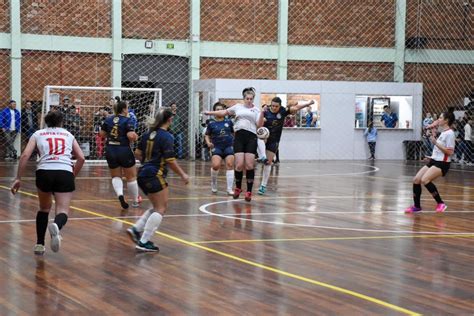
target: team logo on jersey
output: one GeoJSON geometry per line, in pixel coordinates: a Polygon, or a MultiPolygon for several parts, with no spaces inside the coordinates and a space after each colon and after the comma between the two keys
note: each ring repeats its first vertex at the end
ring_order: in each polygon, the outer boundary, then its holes
{"type": "Polygon", "coordinates": [[[228,125],[230,124],[226,123],[223,125],[227,128],[230,126],[228,125]]]}
{"type": "Polygon", "coordinates": [[[114,125],[115,124],[119,122],[120,118],[119,120],[119,117],[114,117],[113,120],[114,125]]]}
{"type": "Polygon", "coordinates": [[[281,119],[282,117],[280,113],[278,113],[276,117],[278,118],[276,119],[281,119]]]}
{"type": "Polygon", "coordinates": [[[155,131],[154,131],[150,133],[149,139],[152,140],[156,137],[157,132],[155,131]]]}

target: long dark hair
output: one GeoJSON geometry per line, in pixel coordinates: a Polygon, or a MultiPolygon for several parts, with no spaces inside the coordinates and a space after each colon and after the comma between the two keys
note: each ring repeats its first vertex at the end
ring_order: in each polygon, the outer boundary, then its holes
{"type": "Polygon", "coordinates": [[[155,131],[162,127],[170,118],[174,115],[170,107],[165,107],[160,109],[155,117],[155,121],[154,122],[150,127],[150,131],[155,131]]]}
{"type": "Polygon", "coordinates": [[[61,127],[63,123],[63,114],[59,111],[58,111],[53,110],[48,112],[44,119],[47,126],[52,128],[53,127],[61,127]]]}
{"type": "Polygon", "coordinates": [[[277,97],[273,97],[271,101],[277,103],[281,106],[282,102],[281,98],[277,97]]]}
{"type": "Polygon", "coordinates": [[[373,129],[373,121],[370,121],[368,125],[368,132],[371,133],[373,129]]]}
{"type": "Polygon", "coordinates": [[[448,110],[442,113],[444,120],[447,120],[448,122],[448,126],[450,126],[454,123],[455,119],[454,111],[454,107],[448,107],[448,110]]]}
{"type": "Polygon", "coordinates": [[[127,104],[124,100],[123,102],[119,96],[116,96],[115,99],[117,102],[114,108],[114,111],[116,115],[118,115],[122,113],[125,108],[127,108],[127,104]]]}

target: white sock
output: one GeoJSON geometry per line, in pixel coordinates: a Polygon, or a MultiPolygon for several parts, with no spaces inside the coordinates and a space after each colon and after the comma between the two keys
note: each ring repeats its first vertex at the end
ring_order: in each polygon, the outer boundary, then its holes
{"type": "Polygon", "coordinates": [[[127,186],[129,194],[134,202],[138,202],[138,185],[136,180],[135,180],[131,182],[127,182],[127,186]]]}
{"type": "Polygon", "coordinates": [[[153,214],[151,214],[146,222],[145,226],[144,231],[140,240],[141,243],[145,243],[149,241],[151,237],[158,228],[160,226],[162,219],[163,218],[161,214],[157,212],[153,212],[153,214]]]}
{"type": "Polygon", "coordinates": [[[219,171],[220,170],[214,170],[212,167],[211,170],[211,180],[213,185],[217,186],[217,178],[219,171]]]}
{"type": "Polygon", "coordinates": [[[265,148],[266,150],[265,142],[261,139],[257,139],[257,145],[258,143],[257,152],[259,159],[266,157],[266,155],[265,148]]]}
{"type": "Polygon", "coordinates": [[[146,210],[142,215],[136,222],[134,225],[135,229],[139,232],[143,232],[146,223],[148,219],[153,212],[153,208],[146,210]]]}
{"type": "Polygon", "coordinates": [[[234,181],[234,170],[227,170],[226,172],[227,186],[227,190],[230,191],[232,190],[234,181]]]}
{"type": "Polygon", "coordinates": [[[119,177],[115,177],[113,178],[112,179],[112,184],[115,192],[117,196],[118,197],[122,195],[123,195],[123,183],[121,178],[119,177]]]}
{"type": "Polygon", "coordinates": [[[263,171],[262,183],[261,184],[266,187],[268,182],[269,177],[271,172],[271,165],[265,165],[263,171]]]}

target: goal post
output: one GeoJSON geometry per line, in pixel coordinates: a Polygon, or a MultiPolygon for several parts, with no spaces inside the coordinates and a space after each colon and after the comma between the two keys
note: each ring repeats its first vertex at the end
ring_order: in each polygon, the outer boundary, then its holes
{"type": "Polygon", "coordinates": [[[130,115],[134,118],[136,132],[140,136],[148,130],[148,125],[154,117],[157,110],[162,104],[162,88],[137,88],[115,87],[69,86],[58,86],[48,85],[44,87],[42,111],[41,112],[41,128],[44,128],[44,117],[50,110],[54,108],[60,111],[64,114],[64,120],[63,125],[67,130],[73,134],[83,151],[87,161],[99,161],[104,160],[105,150],[105,140],[98,134],[101,125],[103,121],[107,116],[112,115],[115,104],[115,97],[120,96],[122,100],[128,103],[130,115]]]}

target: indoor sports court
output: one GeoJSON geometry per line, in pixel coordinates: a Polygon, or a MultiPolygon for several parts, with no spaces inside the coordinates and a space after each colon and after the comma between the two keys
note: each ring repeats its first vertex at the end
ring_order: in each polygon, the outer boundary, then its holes
{"type": "Polygon", "coordinates": [[[0,3],[0,228],[3,233],[0,256],[0,315],[53,315],[57,314],[138,315],[474,315],[474,39],[473,34],[474,2],[463,0],[438,1],[424,0],[340,1],[288,0],[237,1],[185,0],[106,0],[72,1],[6,0],[0,3]]]}

